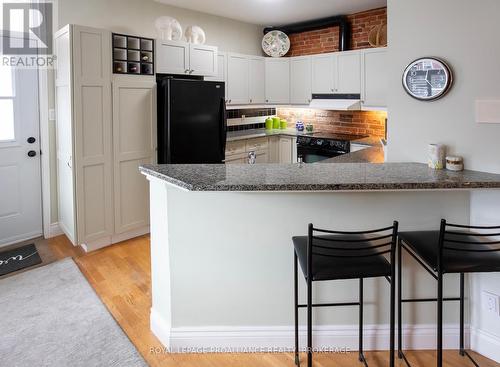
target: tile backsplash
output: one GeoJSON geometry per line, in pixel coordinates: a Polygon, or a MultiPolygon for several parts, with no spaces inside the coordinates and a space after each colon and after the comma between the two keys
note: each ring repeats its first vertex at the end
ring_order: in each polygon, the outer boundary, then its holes
{"type": "Polygon", "coordinates": [[[242,116],[249,117],[264,117],[269,116],[276,115],[276,108],[258,108],[254,109],[239,109],[227,110],[227,118],[230,119],[241,118],[242,116]]]}

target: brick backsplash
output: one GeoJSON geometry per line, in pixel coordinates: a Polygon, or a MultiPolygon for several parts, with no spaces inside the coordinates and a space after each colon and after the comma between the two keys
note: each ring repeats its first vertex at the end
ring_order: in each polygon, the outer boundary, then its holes
{"type": "Polygon", "coordinates": [[[297,108],[277,108],[277,114],[279,117],[287,120],[290,126],[294,126],[297,121],[301,121],[305,124],[312,124],[315,131],[326,131],[334,133],[352,134],[359,135],[366,135],[376,137],[385,137],[385,120],[387,117],[387,113],[382,111],[332,111],[297,108]]]}
{"type": "MultiPolygon", "coordinates": [[[[339,43],[339,26],[327,28],[294,34],[290,35],[291,48],[286,56],[299,56],[339,51],[338,47],[339,43]]],[[[352,28],[351,47],[352,50],[367,48],[371,47],[368,42],[368,35],[371,29],[375,26],[387,23],[387,8],[384,7],[354,14],[348,16],[352,28]]]]}

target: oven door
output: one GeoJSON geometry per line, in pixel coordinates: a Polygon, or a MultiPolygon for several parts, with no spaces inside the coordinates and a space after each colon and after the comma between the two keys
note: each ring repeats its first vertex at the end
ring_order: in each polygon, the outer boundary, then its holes
{"type": "Polygon", "coordinates": [[[315,163],[327,159],[342,155],[344,152],[333,151],[329,150],[320,149],[312,147],[297,145],[297,154],[299,158],[301,157],[304,163],[315,163]]]}

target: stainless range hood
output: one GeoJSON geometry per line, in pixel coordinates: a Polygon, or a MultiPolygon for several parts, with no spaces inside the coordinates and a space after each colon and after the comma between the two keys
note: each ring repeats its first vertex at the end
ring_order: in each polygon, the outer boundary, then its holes
{"type": "Polygon", "coordinates": [[[310,103],[310,108],[328,110],[351,111],[361,111],[361,98],[360,94],[313,94],[312,99],[310,103]]]}

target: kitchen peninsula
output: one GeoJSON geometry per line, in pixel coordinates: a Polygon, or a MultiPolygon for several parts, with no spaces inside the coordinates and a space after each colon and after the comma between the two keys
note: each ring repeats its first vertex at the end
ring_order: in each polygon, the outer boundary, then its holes
{"type": "MultiPolygon", "coordinates": [[[[319,227],[349,230],[383,227],[398,219],[403,230],[436,228],[441,218],[464,223],[469,222],[469,195],[471,190],[500,189],[500,175],[468,171],[458,173],[429,170],[426,165],[414,163],[355,164],[323,164],[200,165],[143,165],[140,170],[150,181],[152,283],[151,329],[164,345],[170,348],[228,348],[291,347],[293,343],[293,255],[291,236],[305,234],[310,221],[319,227]]],[[[320,331],[316,345],[355,347],[357,342],[356,311],[345,309],[334,312],[319,309],[314,312],[315,323],[320,331]]],[[[367,279],[366,323],[374,325],[366,349],[386,348],[388,315],[389,288],[382,281],[367,279]]],[[[333,287],[327,283],[318,284],[313,293],[315,300],[333,302],[351,301],[357,299],[357,287],[348,280],[333,287]]],[[[435,284],[417,267],[408,264],[405,271],[409,291],[414,295],[422,295],[435,284]]],[[[429,305],[408,306],[417,309],[411,321],[426,324],[436,321],[429,305]]],[[[457,286],[458,279],[450,275],[447,280],[451,290],[457,286]]],[[[449,305],[449,320],[453,317],[458,305],[449,305]]],[[[306,296],[302,278],[299,285],[301,300],[306,296]]],[[[407,341],[422,344],[423,335],[407,341]]]]}

